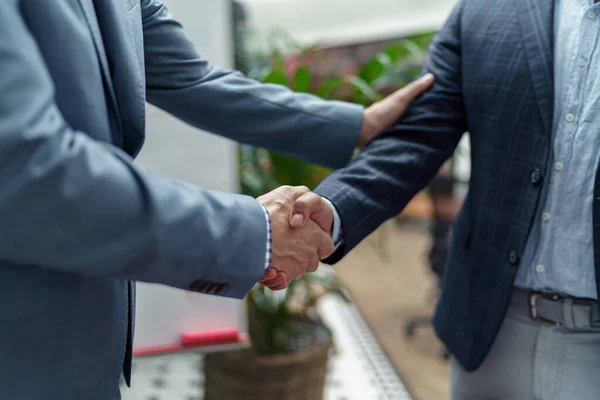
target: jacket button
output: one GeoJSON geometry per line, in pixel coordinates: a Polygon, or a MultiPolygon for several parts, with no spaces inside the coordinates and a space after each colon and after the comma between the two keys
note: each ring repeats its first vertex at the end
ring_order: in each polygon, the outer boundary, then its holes
{"type": "Polygon", "coordinates": [[[223,284],[221,285],[220,285],[215,293],[217,295],[222,295],[227,292],[228,288],[228,286],[227,284],[223,284]]]}
{"type": "Polygon", "coordinates": [[[208,283],[201,280],[195,280],[190,286],[190,290],[195,291],[193,292],[205,293],[210,289],[212,285],[208,283]]]}
{"type": "Polygon", "coordinates": [[[190,290],[197,292],[200,292],[203,284],[203,282],[199,280],[195,280],[190,286],[190,290]]]}
{"type": "Polygon", "coordinates": [[[516,250],[511,250],[508,255],[508,260],[511,265],[515,266],[518,264],[519,260],[519,256],[516,250]]]}
{"type": "Polygon", "coordinates": [[[538,169],[537,168],[533,170],[532,169],[530,176],[531,183],[535,186],[538,186],[541,182],[543,178],[543,176],[542,172],[538,169]]]}

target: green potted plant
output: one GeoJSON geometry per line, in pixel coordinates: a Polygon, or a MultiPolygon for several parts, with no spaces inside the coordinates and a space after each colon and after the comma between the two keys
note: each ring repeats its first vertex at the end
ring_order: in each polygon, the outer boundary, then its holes
{"type": "MultiPolygon", "coordinates": [[[[206,400],[240,400],[260,398],[267,400],[322,400],[328,356],[332,343],[331,332],[321,321],[315,306],[323,294],[334,292],[343,295],[333,275],[316,272],[292,281],[286,291],[273,292],[258,284],[247,296],[248,324],[252,347],[246,350],[208,355],[205,361],[206,385],[206,400]]],[[[286,52],[278,47],[268,54],[253,57],[253,67],[245,73],[264,82],[285,85],[296,91],[311,93],[323,98],[350,101],[367,106],[391,91],[405,85],[416,77],[422,65],[427,48],[433,34],[428,33],[390,44],[374,56],[363,62],[355,72],[329,76],[321,73],[323,64],[331,60],[332,55],[315,46],[286,56],[286,52]]],[[[331,172],[327,169],[272,152],[247,146],[240,146],[240,172],[242,192],[257,197],[283,184],[307,186],[312,189],[331,172]]],[[[300,47],[292,43],[292,47],[296,50],[300,47]]],[[[286,44],[291,41],[284,37],[286,44]]]]}

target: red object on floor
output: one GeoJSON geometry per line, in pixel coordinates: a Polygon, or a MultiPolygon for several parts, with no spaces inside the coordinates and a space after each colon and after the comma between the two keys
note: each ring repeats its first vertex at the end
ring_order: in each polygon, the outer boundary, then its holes
{"type": "Polygon", "coordinates": [[[185,332],[180,335],[180,343],[171,345],[158,346],[147,348],[136,348],[132,351],[134,356],[144,356],[168,353],[186,350],[192,348],[229,344],[245,344],[250,341],[246,336],[240,335],[238,330],[233,328],[226,328],[209,331],[193,332],[185,332]]]}
{"type": "Polygon", "coordinates": [[[181,334],[181,343],[185,346],[198,346],[231,343],[238,342],[240,336],[238,330],[233,328],[229,329],[225,328],[211,331],[195,332],[186,332],[181,334]]]}

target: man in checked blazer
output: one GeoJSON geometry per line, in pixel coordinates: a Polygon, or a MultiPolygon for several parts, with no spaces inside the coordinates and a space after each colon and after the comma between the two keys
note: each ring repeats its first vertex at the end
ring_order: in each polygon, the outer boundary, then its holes
{"type": "Polygon", "coordinates": [[[433,43],[424,70],[437,76],[432,89],[415,101],[396,125],[370,144],[349,166],[334,173],[314,191],[334,204],[334,215],[310,194],[300,197],[295,210],[305,218],[310,214],[326,229],[334,219],[333,239],[338,248],[326,262],[336,263],[384,221],[397,214],[419,190],[423,188],[453,151],[464,132],[470,132],[472,168],[469,192],[455,225],[449,261],[443,279],[443,289],[434,318],[435,330],[452,354],[451,373],[451,399],[550,399],[567,400],[600,398],[600,316],[598,305],[600,282],[600,188],[598,174],[600,147],[600,5],[591,0],[460,0],[433,43]]]}
{"type": "Polygon", "coordinates": [[[317,267],[319,258],[333,250],[333,240],[314,223],[303,231],[291,231],[288,221],[292,200],[307,189],[284,187],[258,198],[217,192],[156,176],[132,163],[142,146],[145,134],[145,100],[194,126],[239,141],[272,149],[334,168],[344,166],[358,143],[365,143],[398,118],[409,100],[431,83],[431,78],[422,80],[368,108],[294,93],[281,86],[259,84],[235,72],[214,67],[199,56],[182,28],[159,0],[0,0],[0,398],[15,400],[115,400],[120,398],[118,385],[121,374],[129,385],[135,318],[135,281],[159,283],[186,290],[241,299],[262,278],[281,270],[290,278],[317,267]]]}

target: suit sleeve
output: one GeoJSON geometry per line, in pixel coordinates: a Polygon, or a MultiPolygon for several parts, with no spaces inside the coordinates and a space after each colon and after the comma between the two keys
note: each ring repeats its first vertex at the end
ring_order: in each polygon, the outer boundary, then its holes
{"type": "Polygon", "coordinates": [[[359,136],[364,110],[358,105],[335,101],[325,101],[312,95],[295,93],[280,85],[264,84],[246,78],[238,72],[221,69],[213,66],[199,56],[179,23],[175,21],[160,0],[142,0],[147,97],[148,101],[195,127],[244,143],[266,148],[331,168],[343,167],[351,157],[359,136]]]}
{"type": "Polygon", "coordinates": [[[83,275],[160,283],[187,290],[197,280],[229,286],[224,296],[242,298],[264,273],[267,230],[264,213],[259,203],[249,197],[208,191],[184,183],[158,178],[133,165],[129,157],[115,148],[92,140],[85,133],[73,130],[65,120],[54,100],[54,85],[35,42],[20,15],[16,0],[0,5],[0,145],[0,268],[28,266],[83,275]]]}
{"type": "Polygon", "coordinates": [[[460,3],[454,10],[445,25],[433,41],[422,73],[432,72],[436,78],[432,88],[412,103],[402,120],[374,141],[346,167],[332,174],[316,188],[315,192],[331,201],[340,215],[343,234],[343,243],[326,262],[335,263],[384,222],[399,213],[413,197],[433,178],[440,167],[452,154],[465,130],[465,124],[461,90],[461,62],[460,3]]]}

